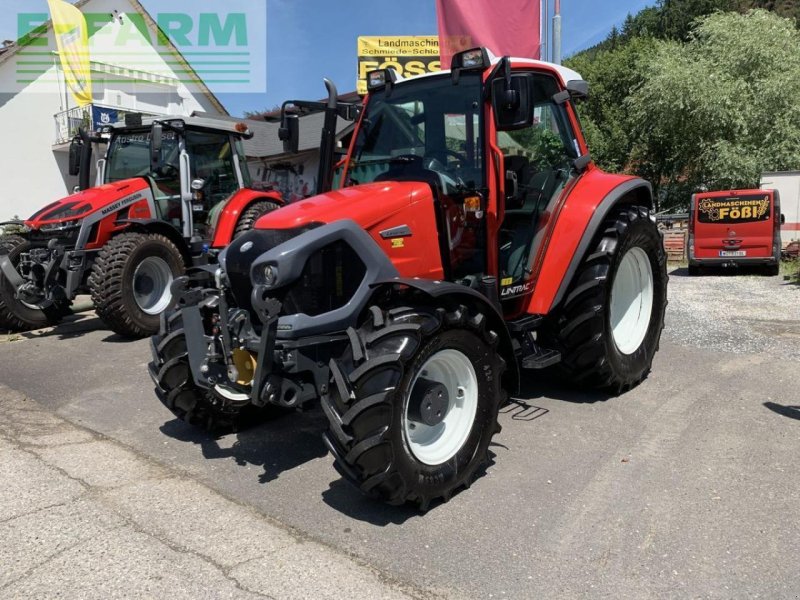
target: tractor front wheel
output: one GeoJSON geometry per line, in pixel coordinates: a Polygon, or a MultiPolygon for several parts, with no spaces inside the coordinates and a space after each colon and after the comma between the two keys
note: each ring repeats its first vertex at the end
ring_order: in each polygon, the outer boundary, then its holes
{"type": "MultiPolygon", "coordinates": [[[[62,306],[53,307],[46,312],[34,305],[24,302],[16,297],[16,291],[10,282],[0,274],[0,328],[18,332],[37,329],[58,324],[63,316],[69,313],[69,302],[62,306]]],[[[7,255],[14,267],[18,267],[21,255],[31,249],[31,243],[23,237],[15,235],[0,236],[0,255],[7,255]]]]}
{"type": "Polygon", "coordinates": [[[667,302],[667,287],[666,258],[660,234],[647,208],[639,206],[623,206],[613,211],[575,275],[557,323],[557,342],[562,351],[562,362],[559,367],[567,379],[585,386],[618,394],[635,386],[647,376],[659,345],[667,302]]]}
{"type": "Polygon", "coordinates": [[[158,332],[160,315],[170,304],[172,299],[170,287],[174,279],[182,275],[184,271],[184,263],[181,253],[172,241],[162,235],[130,232],[118,235],[102,248],[95,261],[88,281],[95,308],[101,319],[115,332],[126,337],[138,338],[153,335],[158,332]]]}
{"type": "Polygon", "coordinates": [[[480,312],[462,306],[451,309],[405,306],[387,310],[372,306],[369,317],[361,327],[349,330],[350,346],[340,359],[331,361],[332,378],[329,392],[321,399],[330,427],[324,438],[340,474],[370,496],[391,504],[415,503],[424,511],[432,501],[449,499],[458,489],[469,486],[489,461],[488,445],[499,428],[497,420],[499,408],[504,397],[501,380],[505,364],[497,352],[498,335],[489,328],[486,317],[480,312]]]}

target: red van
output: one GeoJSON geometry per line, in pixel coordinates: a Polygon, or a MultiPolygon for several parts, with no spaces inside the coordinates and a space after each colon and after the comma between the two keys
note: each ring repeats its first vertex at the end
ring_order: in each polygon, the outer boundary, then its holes
{"type": "Polygon", "coordinates": [[[734,190],[699,193],[692,196],[689,223],[689,275],[697,275],[704,266],[712,267],[763,266],[769,275],[778,275],[781,255],[781,240],[780,231],[781,219],[779,195],[776,190],[734,190]]]}

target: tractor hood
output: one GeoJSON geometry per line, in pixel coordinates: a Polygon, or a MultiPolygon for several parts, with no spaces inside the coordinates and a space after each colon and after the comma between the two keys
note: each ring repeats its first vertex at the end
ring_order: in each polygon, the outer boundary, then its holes
{"type": "Polygon", "coordinates": [[[150,188],[147,180],[143,178],[133,178],[84,190],[47,205],[25,221],[25,225],[33,229],[39,229],[44,226],[78,221],[96,212],[104,209],[122,199],[135,193],[150,188]]]}
{"type": "Polygon", "coordinates": [[[315,196],[289,205],[265,215],[254,225],[258,229],[287,229],[303,227],[313,223],[327,224],[343,218],[351,219],[367,230],[388,219],[393,215],[420,201],[433,199],[429,185],[419,182],[393,182],[378,182],[349,187],[315,196]]]}

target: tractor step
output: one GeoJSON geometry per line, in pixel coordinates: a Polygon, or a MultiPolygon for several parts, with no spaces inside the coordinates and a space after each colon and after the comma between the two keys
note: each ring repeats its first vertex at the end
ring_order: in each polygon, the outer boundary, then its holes
{"type": "Polygon", "coordinates": [[[521,363],[522,369],[527,369],[538,370],[546,368],[558,363],[561,359],[561,353],[557,350],[533,346],[533,352],[527,354],[522,357],[521,363]]]}

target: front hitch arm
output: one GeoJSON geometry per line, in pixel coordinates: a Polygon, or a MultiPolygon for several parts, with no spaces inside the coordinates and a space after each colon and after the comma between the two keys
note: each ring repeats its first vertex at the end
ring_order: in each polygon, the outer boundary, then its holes
{"type": "Polygon", "coordinates": [[[273,370],[275,341],[277,333],[278,316],[282,307],[281,302],[267,295],[268,293],[264,286],[255,286],[251,296],[251,303],[263,327],[259,345],[257,366],[252,385],[251,400],[254,404],[261,406],[265,403],[261,398],[262,390],[268,376],[273,370]]]}

